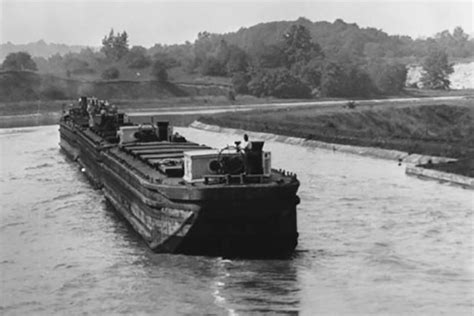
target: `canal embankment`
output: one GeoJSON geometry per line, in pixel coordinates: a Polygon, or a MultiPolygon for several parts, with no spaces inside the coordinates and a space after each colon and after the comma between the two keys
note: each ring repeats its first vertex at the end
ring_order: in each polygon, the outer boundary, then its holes
{"type": "MultiPolygon", "coordinates": [[[[131,103],[121,100],[120,108],[138,115],[152,115],[172,122],[176,126],[186,126],[196,120],[209,125],[272,135],[267,137],[286,142],[367,156],[396,160],[414,166],[407,173],[428,177],[436,177],[442,181],[452,174],[474,179],[474,108],[473,99],[469,97],[449,97],[438,98],[375,100],[359,100],[350,107],[347,101],[335,100],[325,100],[309,102],[302,102],[219,105],[216,99],[210,104],[202,100],[196,105],[190,104],[188,98],[177,104],[164,103],[157,107],[155,101],[142,100],[131,103]],[[431,172],[421,172],[428,168],[431,172]]],[[[37,103],[25,102],[3,105],[0,117],[0,127],[14,127],[57,124],[64,101],[56,101],[52,103],[37,103]],[[35,114],[28,114],[33,107],[37,108],[35,114]]],[[[264,136],[256,134],[257,139],[264,136]]]]}
{"type": "Polygon", "coordinates": [[[433,166],[445,164],[455,165],[458,159],[437,156],[414,154],[397,150],[349,145],[330,143],[314,140],[268,133],[249,131],[240,129],[228,128],[215,125],[206,124],[199,121],[194,121],[189,127],[217,133],[232,134],[239,135],[248,134],[251,139],[280,142],[288,144],[327,150],[383,159],[393,160],[406,166],[406,173],[413,176],[417,176],[421,178],[436,180],[442,182],[447,182],[467,188],[474,189],[474,177],[465,176],[458,174],[431,169],[427,169],[421,166],[428,165],[433,166]]]}
{"type": "MultiPolygon", "coordinates": [[[[204,96],[140,99],[109,99],[110,103],[115,105],[124,113],[140,113],[144,115],[159,115],[166,119],[171,118],[175,125],[186,126],[202,115],[212,115],[222,113],[228,113],[269,110],[291,111],[305,109],[314,109],[320,112],[325,111],[332,111],[345,108],[349,100],[344,99],[323,99],[311,100],[289,99],[285,100],[272,98],[257,98],[252,96],[240,95],[234,100],[230,100],[224,96],[204,96]]],[[[68,98],[63,100],[38,100],[7,102],[0,102],[0,128],[22,127],[57,124],[62,111],[75,101],[68,98]]],[[[399,107],[425,105],[435,105],[441,103],[449,105],[461,103],[466,99],[474,97],[474,91],[467,90],[446,92],[442,94],[431,91],[422,93],[415,90],[406,95],[380,99],[356,100],[357,108],[374,108],[381,109],[387,107],[399,107]]]]}
{"type": "Polygon", "coordinates": [[[423,177],[435,178],[441,181],[459,182],[466,186],[471,186],[472,182],[461,179],[453,181],[457,175],[474,179],[474,123],[474,104],[472,99],[467,98],[453,103],[431,104],[412,104],[406,103],[400,106],[382,104],[378,106],[368,105],[359,105],[354,108],[344,106],[283,109],[265,110],[200,117],[200,124],[210,125],[214,129],[223,127],[233,129],[240,133],[251,131],[258,138],[273,139],[290,143],[387,159],[392,159],[416,168],[410,168],[407,172],[412,175],[416,174],[423,177]],[[431,172],[417,172],[424,169],[430,169],[431,172]]]}

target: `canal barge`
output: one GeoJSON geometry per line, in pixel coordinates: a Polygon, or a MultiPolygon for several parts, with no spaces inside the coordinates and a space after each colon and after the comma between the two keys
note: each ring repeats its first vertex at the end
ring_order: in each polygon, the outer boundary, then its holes
{"type": "Polygon", "coordinates": [[[139,124],[107,102],[91,98],[81,97],[79,102],[63,112],[59,125],[60,146],[64,153],[77,163],[94,185],[102,191],[107,201],[122,215],[153,251],[160,252],[220,256],[285,257],[291,255],[298,242],[296,206],[300,202],[297,193],[299,182],[295,174],[271,168],[271,153],[263,150],[264,142],[251,142],[245,148],[238,142],[221,150],[188,141],[173,130],[169,123],[152,117],[139,124]]]}

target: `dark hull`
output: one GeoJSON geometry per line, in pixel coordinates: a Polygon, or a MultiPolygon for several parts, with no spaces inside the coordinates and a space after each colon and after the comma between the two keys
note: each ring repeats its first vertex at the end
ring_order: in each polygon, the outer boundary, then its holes
{"type": "Polygon", "coordinates": [[[68,124],[60,124],[61,139],[60,146],[70,157],[78,163],[95,186],[102,189],[106,198],[117,212],[121,214],[142,237],[151,249],[157,252],[179,253],[198,255],[261,257],[286,257],[292,253],[297,244],[296,204],[298,203],[296,194],[298,182],[286,185],[229,185],[202,187],[182,185],[171,186],[153,183],[135,172],[115,154],[116,148],[95,138],[96,136],[68,124]]]}

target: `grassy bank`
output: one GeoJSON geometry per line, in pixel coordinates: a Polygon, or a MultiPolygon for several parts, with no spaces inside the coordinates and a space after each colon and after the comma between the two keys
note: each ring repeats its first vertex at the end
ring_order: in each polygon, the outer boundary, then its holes
{"type": "Polygon", "coordinates": [[[458,174],[474,178],[474,158],[472,157],[470,158],[462,158],[457,161],[453,162],[449,162],[437,164],[428,164],[422,166],[428,169],[433,169],[444,172],[458,174]]]}
{"type": "Polygon", "coordinates": [[[60,116],[60,112],[56,112],[52,113],[45,113],[25,115],[0,116],[0,128],[6,128],[27,127],[32,126],[53,125],[58,124],[60,116]]]}
{"type": "MultiPolygon", "coordinates": [[[[43,113],[45,114],[33,115],[27,115],[5,116],[0,116],[0,128],[7,128],[28,127],[33,126],[54,125],[58,124],[60,117],[60,113],[43,113]]],[[[197,114],[175,115],[167,114],[159,117],[163,120],[173,122],[173,125],[178,126],[187,126],[199,118],[202,114],[197,114]]],[[[144,119],[143,121],[149,122],[149,119],[144,119]]]]}
{"type": "MultiPolygon", "coordinates": [[[[165,108],[170,109],[182,107],[191,107],[196,108],[214,106],[228,106],[254,104],[273,103],[283,102],[281,99],[267,98],[258,98],[251,96],[243,95],[245,96],[238,96],[235,101],[231,101],[225,96],[209,96],[181,97],[138,99],[120,99],[116,98],[108,99],[111,103],[117,105],[120,110],[125,112],[138,111],[148,111],[159,110],[165,108]]],[[[42,100],[28,101],[0,102],[0,116],[23,115],[40,114],[57,112],[61,112],[63,106],[76,102],[78,100],[68,99],[62,100],[42,100]]],[[[302,100],[283,100],[286,102],[296,102],[302,100]]]]}
{"type": "Polygon", "coordinates": [[[185,83],[175,82],[171,81],[161,82],[153,80],[80,80],[76,78],[63,78],[47,74],[43,74],[27,71],[0,71],[0,102],[9,102],[29,100],[52,100],[72,98],[81,95],[97,96],[102,99],[120,98],[125,99],[132,99],[149,98],[147,99],[207,95],[226,96],[230,87],[223,85],[218,85],[210,83],[185,83]]]}
{"type": "MultiPolygon", "coordinates": [[[[169,120],[179,126],[185,126],[198,118],[205,123],[227,127],[299,137],[333,143],[392,149],[425,155],[452,157],[460,159],[457,164],[431,165],[427,167],[460,174],[472,176],[474,156],[474,98],[470,97],[462,100],[450,100],[441,102],[434,100],[410,100],[394,103],[384,101],[375,103],[358,99],[355,108],[351,109],[344,105],[315,105],[296,107],[285,107],[277,109],[262,109],[249,112],[230,112],[226,114],[216,114],[203,116],[199,114],[174,115],[163,115],[163,119],[169,120]]],[[[217,106],[229,106],[266,103],[295,102],[300,100],[260,99],[249,96],[239,96],[234,103],[223,96],[203,96],[159,99],[117,99],[111,101],[126,112],[154,111],[176,109],[196,109],[217,106]]],[[[0,103],[0,127],[12,127],[57,124],[63,104],[73,103],[72,99],[62,101],[33,101],[0,103]]],[[[454,92],[447,95],[460,95],[454,92]]],[[[414,97],[408,93],[405,97],[414,97]]],[[[424,96],[440,96],[436,94],[424,96]]]]}
{"type": "MultiPolygon", "coordinates": [[[[332,143],[393,149],[416,154],[450,157],[469,161],[474,159],[474,100],[469,99],[448,104],[406,104],[396,106],[385,104],[375,106],[363,105],[358,106],[354,109],[343,107],[308,108],[269,110],[214,115],[199,118],[203,122],[209,124],[254,131],[298,137],[332,143]]],[[[471,173],[472,164],[466,162],[458,166],[451,164],[447,167],[441,167],[450,172],[466,175],[471,173]]]]}
{"type": "MultiPolygon", "coordinates": [[[[230,101],[226,96],[202,96],[198,97],[188,97],[149,99],[114,99],[108,100],[113,104],[117,105],[120,111],[126,112],[159,111],[165,109],[168,111],[181,108],[196,109],[207,107],[222,106],[229,106],[253,104],[272,103],[282,102],[278,99],[268,98],[258,98],[250,96],[240,96],[234,101],[230,101]]],[[[76,100],[66,99],[50,101],[45,100],[29,101],[5,102],[0,102],[0,128],[23,127],[27,126],[50,125],[57,124],[63,108],[67,108],[67,105],[76,102],[76,100]]],[[[197,119],[200,115],[196,114],[188,114],[186,115],[164,115],[163,119],[172,118],[172,121],[181,126],[189,125],[193,121],[197,119]]],[[[291,102],[300,100],[288,100],[291,102]]]]}

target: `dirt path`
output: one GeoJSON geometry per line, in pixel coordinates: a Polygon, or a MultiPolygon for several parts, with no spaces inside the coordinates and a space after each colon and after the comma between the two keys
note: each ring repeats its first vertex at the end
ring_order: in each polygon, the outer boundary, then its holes
{"type": "MultiPolygon", "coordinates": [[[[126,112],[131,115],[155,115],[159,114],[174,115],[203,114],[213,114],[229,112],[234,112],[249,111],[259,109],[273,109],[286,108],[309,107],[317,107],[342,106],[347,104],[349,100],[339,100],[335,101],[321,101],[299,102],[275,103],[253,104],[246,105],[220,106],[212,106],[196,108],[191,106],[175,107],[166,107],[151,111],[148,108],[142,111],[135,109],[126,112]]],[[[454,101],[466,99],[466,96],[446,96],[444,97],[407,98],[384,99],[362,100],[356,101],[356,105],[362,105],[366,106],[377,105],[419,105],[433,102],[448,101],[454,101]]]]}
{"type": "MultiPolygon", "coordinates": [[[[295,102],[267,103],[257,104],[235,105],[193,106],[188,106],[164,107],[157,109],[150,110],[150,108],[139,109],[133,108],[121,108],[121,110],[132,116],[163,115],[168,115],[176,117],[184,117],[188,116],[193,118],[185,121],[189,123],[200,115],[209,114],[214,114],[230,112],[242,112],[260,109],[261,110],[300,108],[315,108],[325,110],[341,109],[350,100],[315,101],[295,102]]],[[[358,107],[384,106],[384,107],[433,104],[437,102],[449,103],[468,99],[470,96],[444,96],[440,97],[406,98],[365,100],[355,101],[358,107]]],[[[59,110],[54,112],[48,112],[32,114],[10,115],[6,115],[0,116],[0,128],[5,128],[25,126],[47,125],[56,124],[60,114],[59,110]]]]}

